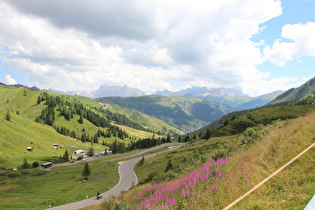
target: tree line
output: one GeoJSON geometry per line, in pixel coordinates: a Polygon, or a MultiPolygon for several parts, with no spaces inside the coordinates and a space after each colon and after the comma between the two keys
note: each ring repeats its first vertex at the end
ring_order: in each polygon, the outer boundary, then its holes
{"type": "Polygon", "coordinates": [[[63,97],[57,96],[50,96],[47,92],[43,92],[38,97],[37,104],[41,104],[44,100],[47,106],[35,120],[37,122],[43,123],[54,127],[57,132],[63,135],[69,136],[80,140],[83,142],[91,142],[98,143],[98,137],[102,136],[107,137],[113,136],[122,139],[128,138],[130,136],[128,134],[117,126],[112,125],[108,119],[103,115],[96,113],[95,110],[88,108],[81,103],[75,100],[71,101],[67,100],[63,97]],[[84,132],[80,136],[74,131],[72,131],[64,126],[57,126],[54,124],[56,116],[56,112],[59,113],[59,116],[62,116],[69,121],[75,117],[73,116],[80,116],[78,122],[82,125],[85,119],[95,125],[96,127],[100,127],[106,130],[106,132],[99,129],[98,133],[92,136],[90,136],[84,132]]]}

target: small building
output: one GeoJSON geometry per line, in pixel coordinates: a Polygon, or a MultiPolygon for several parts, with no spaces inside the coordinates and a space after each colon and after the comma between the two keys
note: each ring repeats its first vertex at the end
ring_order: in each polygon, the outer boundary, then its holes
{"type": "Polygon", "coordinates": [[[44,168],[48,168],[52,166],[52,162],[46,162],[48,163],[43,163],[42,166],[44,168]]]}
{"type": "Polygon", "coordinates": [[[87,152],[89,151],[81,150],[76,150],[75,152],[74,150],[73,158],[75,159],[81,156],[84,158],[87,157],[87,152]]]}
{"type": "Polygon", "coordinates": [[[27,151],[33,151],[33,147],[27,147],[27,151]]]}

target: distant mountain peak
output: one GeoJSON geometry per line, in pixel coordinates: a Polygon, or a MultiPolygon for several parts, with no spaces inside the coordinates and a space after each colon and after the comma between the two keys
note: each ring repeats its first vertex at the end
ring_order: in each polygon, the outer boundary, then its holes
{"type": "Polygon", "coordinates": [[[35,86],[31,87],[24,85],[18,84],[8,85],[1,82],[0,81],[0,85],[6,86],[17,87],[23,87],[30,90],[35,91],[40,91],[40,89],[35,86]]]}
{"type": "Polygon", "coordinates": [[[187,88],[176,92],[172,92],[167,90],[155,92],[154,95],[173,96],[178,96],[193,97],[208,96],[221,97],[226,95],[241,96],[247,96],[247,95],[243,93],[241,88],[212,88],[208,89],[207,87],[194,87],[190,88],[187,88]]]}
{"type": "Polygon", "coordinates": [[[106,84],[103,84],[96,90],[92,92],[88,95],[91,98],[97,98],[114,96],[127,97],[137,96],[141,95],[145,95],[146,94],[142,91],[136,88],[131,87],[125,84],[126,85],[118,86],[110,86],[106,84]]]}

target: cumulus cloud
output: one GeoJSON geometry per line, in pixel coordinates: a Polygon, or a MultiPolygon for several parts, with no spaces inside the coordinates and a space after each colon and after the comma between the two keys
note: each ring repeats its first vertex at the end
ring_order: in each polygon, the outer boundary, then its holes
{"type": "Polygon", "coordinates": [[[297,59],[303,56],[315,56],[315,36],[314,38],[315,30],[315,22],[309,22],[305,24],[297,23],[299,24],[288,24],[283,27],[281,36],[286,40],[279,40],[275,42],[272,46],[266,46],[264,50],[265,59],[279,66],[284,66],[288,60],[289,61],[297,59]]]}
{"type": "MultiPolygon", "coordinates": [[[[22,72],[31,84],[43,88],[55,88],[67,90],[88,89],[93,89],[104,83],[117,85],[122,84],[127,84],[150,93],[165,89],[174,89],[171,83],[180,83],[187,86],[201,84],[208,87],[235,87],[266,79],[255,67],[264,61],[257,43],[251,42],[251,37],[261,31],[260,24],[282,14],[281,3],[276,0],[245,0],[209,1],[204,0],[190,1],[173,1],[159,0],[147,1],[133,0],[129,1],[117,0],[102,1],[98,0],[92,0],[88,2],[81,0],[62,0],[50,1],[30,0],[26,2],[17,0],[0,1],[0,44],[2,51],[0,58],[9,69],[22,72]]],[[[253,83],[250,90],[259,89],[253,83]]],[[[270,51],[277,48],[268,47],[270,51]]]]}
{"type": "Polygon", "coordinates": [[[12,75],[6,75],[3,79],[4,83],[10,85],[12,85],[16,84],[15,78],[14,80],[11,76],[12,75]]]}

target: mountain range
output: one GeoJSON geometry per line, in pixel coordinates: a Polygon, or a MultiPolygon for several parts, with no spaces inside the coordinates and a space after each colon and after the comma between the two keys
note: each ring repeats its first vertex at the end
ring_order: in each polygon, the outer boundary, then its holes
{"type": "Polygon", "coordinates": [[[196,98],[173,96],[149,95],[148,96],[126,97],[106,97],[94,99],[94,100],[103,104],[118,105],[122,107],[126,107],[134,109],[142,112],[159,119],[172,126],[177,128],[182,131],[186,132],[194,130],[203,126],[213,121],[218,119],[222,116],[234,110],[231,106],[221,103],[211,102],[196,98]]]}
{"type": "MultiPolygon", "coordinates": [[[[198,98],[207,101],[222,103],[226,104],[230,106],[235,110],[240,110],[249,109],[262,106],[268,103],[284,92],[279,90],[271,93],[256,97],[251,97],[243,93],[241,88],[215,88],[197,87],[193,87],[174,92],[167,90],[155,92],[151,95],[172,96],[198,98]]],[[[89,93],[86,91],[72,91],[64,92],[51,89],[49,90],[61,94],[86,96],[93,99],[105,97],[130,97],[146,95],[144,92],[136,88],[131,87],[127,85],[117,86],[101,85],[99,88],[89,93]]]]}
{"type": "Polygon", "coordinates": [[[145,95],[145,92],[142,91],[136,88],[133,88],[127,85],[119,86],[113,86],[105,85],[106,84],[102,85],[97,89],[91,92],[85,91],[61,91],[52,89],[48,89],[51,91],[56,93],[70,95],[75,96],[73,95],[85,96],[94,99],[94,98],[107,97],[113,96],[130,97],[134,96],[145,95]]]}

